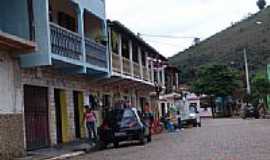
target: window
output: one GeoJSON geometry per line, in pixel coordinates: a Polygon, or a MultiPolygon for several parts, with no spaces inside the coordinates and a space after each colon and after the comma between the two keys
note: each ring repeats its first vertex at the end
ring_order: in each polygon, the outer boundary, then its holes
{"type": "Polygon", "coordinates": [[[146,56],[145,58],[146,54],[145,51],[142,51],[141,53],[142,65],[145,66],[146,64],[146,56]]]}
{"type": "Polygon", "coordinates": [[[112,46],[112,51],[117,54],[119,54],[118,51],[118,44],[119,46],[118,38],[118,34],[114,31],[112,31],[111,34],[111,46],[112,44],[111,48],[112,46]]]}
{"type": "Polygon", "coordinates": [[[128,59],[129,59],[129,46],[128,39],[126,37],[122,36],[122,56],[128,59]]]}
{"type": "Polygon", "coordinates": [[[133,59],[133,61],[138,63],[139,62],[138,57],[138,46],[133,43],[132,44],[132,49],[133,55],[132,53],[133,59]]]}
{"type": "Polygon", "coordinates": [[[63,27],[74,32],[77,32],[77,28],[76,19],[73,17],[63,12],[58,12],[58,24],[63,27]]]}

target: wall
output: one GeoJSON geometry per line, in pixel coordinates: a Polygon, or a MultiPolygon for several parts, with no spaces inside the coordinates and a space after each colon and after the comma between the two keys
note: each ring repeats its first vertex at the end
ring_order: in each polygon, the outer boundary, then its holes
{"type": "Polygon", "coordinates": [[[0,159],[3,160],[7,160],[11,159],[15,157],[20,157],[24,155],[25,154],[24,147],[24,143],[23,138],[24,140],[23,123],[23,118],[22,114],[0,114],[0,159]]]}
{"type": "Polygon", "coordinates": [[[17,59],[12,58],[9,53],[4,51],[0,51],[0,95],[0,129],[0,159],[10,159],[15,156],[15,157],[24,155],[24,136],[23,117],[22,98],[20,84],[20,78],[18,68],[17,59]]]}
{"type": "Polygon", "coordinates": [[[5,51],[0,51],[0,94],[1,92],[0,101],[0,113],[22,113],[22,98],[20,84],[20,77],[17,70],[18,70],[18,63],[17,59],[13,58],[11,58],[10,53],[4,52],[5,51]]]}
{"type": "Polygon", "coordinates": [[[27,4],[27,0],[19,0],[21,1],[15,0],[4,0],[4,2],[1,2],[0,9],[0,13],[2,21],[2,22],[0,25],[3,31],[13,34],[26,39],[29,39],[29,26],[28,15],[27,4]]]}

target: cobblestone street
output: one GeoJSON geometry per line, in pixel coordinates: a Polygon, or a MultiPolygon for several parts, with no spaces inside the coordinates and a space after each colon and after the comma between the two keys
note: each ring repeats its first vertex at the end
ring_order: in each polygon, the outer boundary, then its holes
{"type": "Polygon", "coordinates": [[[186,129],[181,132],[169,133],[165,133],[161,135],[158,135],[153,138],[153,142],[144,146],[136,145],[123,146],[117,149],[111,148],[106,149],[106,150],[88,154],[83,156],[74,158],[74,160],[152,160],[270,160],[270,131],[269,120],[256,120],[226,119],[218,119],[216,120],[204,120],[202,128],[198,128],[186,129]]]}

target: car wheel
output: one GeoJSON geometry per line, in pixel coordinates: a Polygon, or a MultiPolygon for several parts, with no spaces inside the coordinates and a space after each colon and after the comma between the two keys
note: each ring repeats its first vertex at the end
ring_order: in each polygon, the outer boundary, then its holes
{"type": "Polygon", "coordinates": [[[116,141],[114,142],[113,143],[113,144],[115,148],[119,148],[119,143],[120,142],[116,141]]]}
{"type": "Polygon", "coordinates": [[[143,133],[142,133],[139,138],[140,144],[143,145],[147,142],[145,142],[145,137],[143,133]]]}
{"type": "Polygon", "coordinates": [[[193,127],[197,127],[197,123],[195,121],[193,124],[193,127]]]}
{"type": "Polygon", "coordinates": [[[152,137],[150,133],[147,138],[147,142],[151,142],[152,141],[152,137]]]}

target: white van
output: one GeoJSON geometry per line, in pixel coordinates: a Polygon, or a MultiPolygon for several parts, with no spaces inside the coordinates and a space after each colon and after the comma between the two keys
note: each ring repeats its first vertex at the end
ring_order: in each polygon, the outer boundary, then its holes
{"type": "Polygon", "coordinates": [[[189,103],[189,101],[185,99],[184,99],[176,102],[176,106],[179,110],[181,115],[181,120],[183,125],[187,125],[191,124],[195,127],[199,126],[200,128],[201,126],[201,120],[200,115],[199,113],[196,105],[193,104],[195,103],[189,103]]]}

